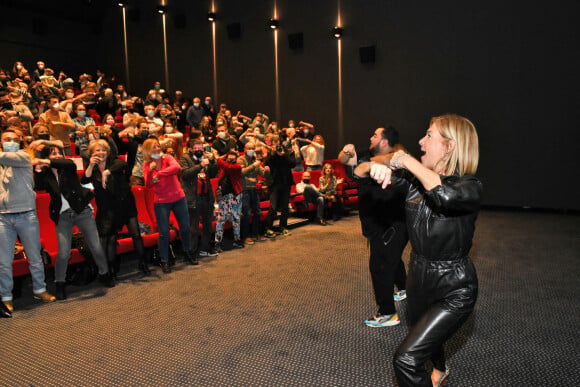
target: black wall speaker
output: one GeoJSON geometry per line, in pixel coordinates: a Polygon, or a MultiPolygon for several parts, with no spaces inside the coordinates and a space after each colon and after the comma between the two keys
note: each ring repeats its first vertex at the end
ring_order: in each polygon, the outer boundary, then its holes
{"type": "Polygon", "coordinates": [[[185,29],[187,23],[186,16],[184,13],[178,12],[180,13],[175,13],[173,18],[174,28],[177,29],[185,29]]]}
{"type": "Polygon", "coordinates": [[[371,45],[373,46],[368,46],[360,47],[359,50],[360,59],[361,63],[374,63],[375,61],[375,45],[371,45]]]}
{"type": "Polygon", "coordinates": [[[239,23],[232,23],[227,25],[227,33],[229,38],[233,40],[237,40],[241,38],[241,24],[239,23]]]}
{"type": "Polygon", "coordinates": [[[288,34],[288,38],[289,48],[292,50],[298,51],[303,50],[303,46],[304,42],[303,33],[291,33],[293,34],[288,34]]]}
{"type": "Polygon", "coordinates": [[[139,8],[129,8],[128,12],[128,16],[129,20],[136,23],[140,22],[141,18],[141,13],[139,8]]]}
{"type": "Polygon", "coordinates": [[[33,34],[38,35],[46,35],[48,31],[48,21],[44,19],[40,19],[34,18],[36,19],[32,19],[32,30],[33,34]]]}

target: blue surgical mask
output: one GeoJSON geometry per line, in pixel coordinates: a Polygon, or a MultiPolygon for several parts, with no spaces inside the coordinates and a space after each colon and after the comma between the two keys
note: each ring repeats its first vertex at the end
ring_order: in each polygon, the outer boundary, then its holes
{"type": "Polygon", "coordinates": [[[255,153],[255,151],[253,150],[248,150],[247,152],[246,150],[246,155],[251,158],[254,157],[255,153]]]}
{"type": "Polygon", "coordinates": [[[20,144],[16,142],[5,142],[3,145],[3,151],[6,152],[17,152],[19,149],[20,151],[20,144]]]}
{"type": "Polygon", "coordinates": [[[147,116],[151,118],[154,117],[155,113],[153,110],[149,110],[148,112],[147,110],[147,116]]]}
{"type": "Polygon", "coordinates": [[[157,160],[161,158],[162,154],[163,153],[158,153],[160,154],[151,154],[151,158],[155,160],[157,160]]]}
{"type": "Polygon", "coordinates": [[[84,118],[86,115],[86,111],[79,111],[78,110],[77,115],[79,118],[84,118]]]}

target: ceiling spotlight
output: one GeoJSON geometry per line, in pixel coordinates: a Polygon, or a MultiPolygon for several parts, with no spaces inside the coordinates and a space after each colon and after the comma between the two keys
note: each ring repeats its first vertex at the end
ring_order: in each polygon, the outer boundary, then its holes
{"type": "Polygon", "coordinates": [[[343,34],[343,30],[342,28],[337,26],[332,29],[332,33],[335,38],[339,39],[341,38],[343,34]]]}
{"type": "Polygon", "coordinates": [[[268,24],[271,29],[277,29],[279,26],[279,21],[276,19],[270,19],[268,24]]]}
{"type": "Polygon", "coordinates": [[[217,16],[215,12],[209,12],[207,15],[207,17],[208,21],[213,22],[216,20],[216,16],[217,16]]]}
{"type": "Polygon", "coordinates": [[[125,7],[127,5],[127,1],[118,1],[118,6],[121,7],[125,7]]]}
{"type": "Polygon", "coordinates": [[[167,10],[166,6],[160,5],[156,7],[158,14],[164,14],[168,11],[167,10]]]}

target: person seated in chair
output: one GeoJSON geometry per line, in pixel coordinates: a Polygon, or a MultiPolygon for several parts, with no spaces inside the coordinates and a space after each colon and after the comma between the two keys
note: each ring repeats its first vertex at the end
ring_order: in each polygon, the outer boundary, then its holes
{"type": "Polygon", "coordinates": [[[296,193],[301,194],[304,196],[306,202],[314,204],[317,208],[316,219],[317,223],[321,225],[325,225],[327,224],[323,217],[324,211],[324,196],[318,189],[315,185],[311,183],[311,177],[310,172],[307,171],[303,173],[301,182],[296,185],[296,193]]]}

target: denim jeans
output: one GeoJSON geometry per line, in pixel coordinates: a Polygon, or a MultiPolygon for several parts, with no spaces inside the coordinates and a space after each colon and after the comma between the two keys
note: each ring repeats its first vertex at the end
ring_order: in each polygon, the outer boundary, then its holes
{"type": "Polygon", "coordinates": [[[241,235],[243,239],[250,236],[256,236],[259,234],[260,222],[260,217],[261,213],[260,208],[260,202],[258,192],[256,188],[245,190],[242,193],[242,206],[241,235]],[[252,222],[252,229],[250,234],[250,219],[252,222]]]}
{"type": "Polygon", "coordinates": [[[84,238],[101,275],[108,273],[108,267],[106,255],[102,247],[91,207],[87,206],[81,213],[77,213],[71,209],[65,211],[60,214],[56,228],[58,247],[58,252],[55,265],[55,282],[64,282],[66,279],[66,273],[71,250],[73,230],[74,226],[76,225],[84,238]]]}
{"type": "Polygon", "coordinates": [[[41,245],[39,233],[39,225],[36,211],[33,210],[14,214],[0,214],[0,296],[3,301],[12,300],[14,247],[18,235],[27,255],[32,280],[34,294],[46,291],[44,268],[40,253],[41,251],[41,245]]]}
{"type": "Polygon", "coordinates": [[[306,186],[303,193],[306,202],[311,203],[317,206],[317,218],[320,219],[323,217],[325,204],[324,201],[324,197],[321,193],[309,186],[306,186]]]}
{"type": "Polygon", "coordinates": [[[169,243],[170,235],[170,213],[173,212],[178,224],[183,249],[186,253],[191,251],[191,243],[189,217],[188,209],[186,199],[184,198],[177,201],[169,203],[154,203],[154,211],[158,227],[159,235],[158,245],[160,257],[162,262],[168,262],[169,243]]]}

